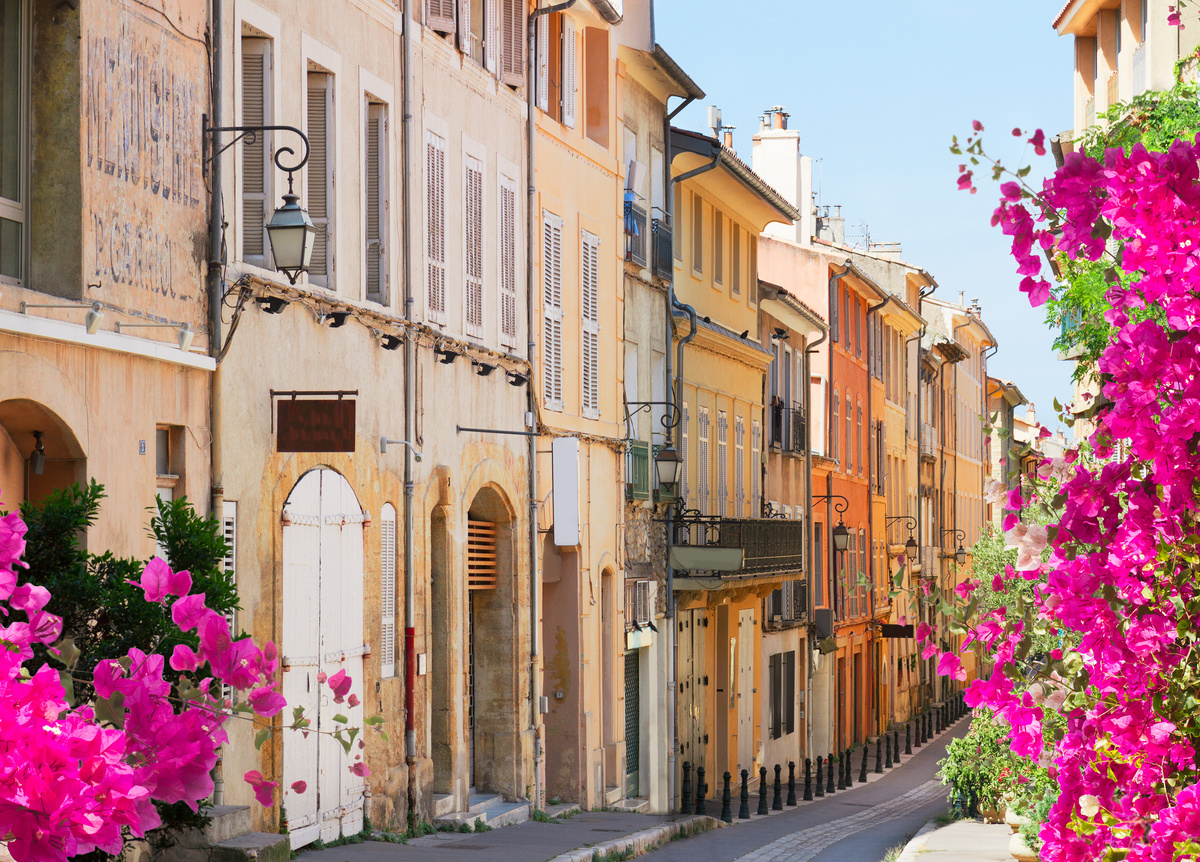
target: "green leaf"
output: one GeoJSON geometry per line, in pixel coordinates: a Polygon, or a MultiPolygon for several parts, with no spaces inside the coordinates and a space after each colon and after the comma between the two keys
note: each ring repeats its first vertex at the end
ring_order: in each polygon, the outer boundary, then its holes
{"type": "Polygon", "coordinates": [[[56,659],[61,662],[69,669],[73,668],[77,662],[81,654],[80,650],[76,646],[74,637],[64,637],[53,646],[60,651],[56,659]]]}
{"type": "Polygon", "coordinates": [[[336,722],[340,724],[348,724],[348,717],[343,714],[338,713],[332,717],[332,721],[336,722]]]}
{"type": "Polygon", "coordinates": [[[383,715],[374,715],[364,719],[364,725],[371,726],[382,724],[386,721],[383,715]]]}
{"type": "Polygon", "coordinates": [[[75,707],[74,682],[69,670],[62,669],[58,671],[66,702],[75,707]]]}
{"type": "Polygon", "coordinates": [[[1016,172],[1018,177],[1022,178],[1028,175],[1031,170],[1031,166],[1027,165],[1027,166],[1021,168],[1016,172]]]}
{"type": "Polygon", "coordinates": [[[114,692],[110,698],[96,698],[94,708],[96,717],[99,722],[109,724],[118,729],[123,728],[125,715],[123,704],[125,696],[120,692],[114,692]]]}
{"type": "Polygon", "coordinates": [[[270,736],[271,732],[269,728],[261,728],[256,734],[254,742],[254,746],[256,750],[261,750],[262,746],[270,736]]]}

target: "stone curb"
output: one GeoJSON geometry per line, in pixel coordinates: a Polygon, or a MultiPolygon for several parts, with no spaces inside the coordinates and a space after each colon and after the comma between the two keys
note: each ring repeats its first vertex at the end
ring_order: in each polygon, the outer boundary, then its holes
{"type": "Polygon", "coordinates": [[[936,822],[930,821],[924,825],[906,845],[901,853],[894,862],[915,862],[918,856],[923,850],[925,846],[928,834],[939,828],[936,822]]]}
{"type": "Polygon", "coordinates": [[[631,853],[631,857],[639,856],[668,842],[675,836],[686,831],[688,837],[717,828],[722,825],[716,818],[705,816],[690,816],[595,845],[566,852],[553,858],[550,862],[592,862],[598,856],[602,858],[609,854],[631,853]]]}

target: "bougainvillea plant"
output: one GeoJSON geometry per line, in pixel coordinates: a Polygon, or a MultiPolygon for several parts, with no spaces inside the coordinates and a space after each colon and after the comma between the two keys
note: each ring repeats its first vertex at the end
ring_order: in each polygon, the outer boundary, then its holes
{"type": "MultiPolygon", "coordinates": [[[[198,635],[198,648],[178,644],[169,660],[170,667],[186,674],[174,688],[163,679],[164,657],[132,648],[123,659],[100,661],[91,680],[97,698],[87,705],[71,706],[63,684],[70,681],[76,655],[72,642],[61,639],[62,620],[44,610],[51,597],[46,587],[17,583],[16,568],[25,549],[25,524],[17,513],[0,517],[0,616],[7,625],[0,626],[0,839],[17,862],[56,862],[97,849],[116,856],[129,836],[140,837],[160,824],[154,802],[183,803],[195,810],[213,791],[211,774],[231,716],[245,717],[261,726],[255,743],[261,746],[271,731],[272,721],[287,705],[277,690],[278,653],[271,642],[260,648],[249,638],[233,640],[226,617],[206,607],[204,593],[193,593],[190,573],[173,571],[157,557],[145,567],[139,584],[147,602],[159,602],[176,595],[170,614],[179,630],[198,635]],[[33,645],[48,644],[64,670],[33,661],[33,645]],[[237,708],[223,698],[222,685],[245,694],[237,708]],[[25,621],[9,618],[10,610],[24,614],[25,621]]],[[[261,805],[271,806],[277,785],[253,769],[244,776],[261,805]]],[[[327,679],[336,702],[358,701],[343,670],[327,679]]],[[[342,728],[333,734],[349,754],[358,729],[342,728]]],[[[315,732],[301,712],[294,711],[288,727],[298,732],[315,732]]],[[[359,754],[348,768],[359,775],[369,774],[359,754]]],[[[381,720],[372,716],[363,723],[377,726],[381,720]]],[[[292,790],[305,792],[301,781],[292,790]]]]}
{"type": "MultiPolygon", "coordinates": [[[[1200,791],[1196,744],[1200,736],[1200,199],[1200,142],[1177,141],[1165,152],[1107,150],[1102,160],[1074,152],[1039,191],[1026,186],[1027,167],[1011,172],[984,154],[978,122],[971,137],[951,148],[977,166],[986,161],[1002,195],[992,220],[1011,239],[1023,291],[1033,306],[1043,305],[1054,289],[1042,272],[1043,252],[1076,260],[1110,260],[1132,278],[1112,278],[1107,297],[1112,334],[1097,363],[1102,392],[1093,411],[1092,458],[1073,453],[1042,466],[1060,481],[1052,505],[1059,517],[1047,530],[1024,524],[1010,512],[1003,527],[1015,543],[1027,546],[1020,562],[997,578],[1044,580],[1028,613],[1016,618],[994,610],[980,617],[965,606],[947,626],[964,633],[963,647],[984,649],[993,671],[967,686],[967,704],[990,709],[1007,728],[1014,753],[1033,758],[1048,754],[1060,794],[1040,832],[1046,862],[1123,859],[1132,862],[1167,862],[1200,858],[1200,791]],[[1032,639],[1057,627],[1072,635],[1039,663],[1029,654],[1032,639]],[[1061,714],[1066,726],[1054,734],[1043,734],[1049,709],[1061,714]]],[[[958,185],[975,191],[971,170],[964,164],[958,185]]],[[[938,664],[943,671],[956,672],[957,656],[946,654],[938,664]]],[[[1041,152],[1044,146],[1040,130],[1028,140],[1041,152]]]]}

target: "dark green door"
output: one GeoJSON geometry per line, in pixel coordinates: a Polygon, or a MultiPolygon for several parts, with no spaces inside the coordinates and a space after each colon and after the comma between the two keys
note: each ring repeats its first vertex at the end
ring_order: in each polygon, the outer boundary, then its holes
{"type": "Polygon", "coordinates": [[[639,650],[632,650],[625,653],[625,726],[626,760],[625,793],[626,797],[637,797],[639,793],[640,733],[640,704],[639,700],[640,688],[639,650]]]}

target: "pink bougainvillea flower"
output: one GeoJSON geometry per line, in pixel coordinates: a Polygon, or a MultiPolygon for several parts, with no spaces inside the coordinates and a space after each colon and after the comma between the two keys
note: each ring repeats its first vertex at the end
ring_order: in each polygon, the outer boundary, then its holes
{"type": "Polygon", "coordinates": [[[144,589],[146,601],[160,603],[164,601],[167,593],[171,571],[166,561],[155,555],[145,567],[139,585],[144,589]]]}
{"type": "Polygon", "coordinates": [[[962,666],[961,661],[958,656],[951,652],[945,652],[940,657],[937,668],[937,674],[945,676],[950,676],[960,681],[965,681],[966,677],[966,671],[962,666]]]}
{"type": "Polygon", "coordinates": [[[972,121],[972,127],[976,132],[980,132],[984,130],[983,124],[977,120],[972,121]]]}
{"type": "Polygon", "coordinates": [[[370,775],[370,771],[366,764],[360,761],[353,764],[348,768],[350,772],[360,777],[366,777],[370,775]]]}
{"type": "Polygon", "coordinates": [[[48,602],[50,598],[50,593],[45,587],[38,585],[23,584],[13,589],[9,602],[12,608],[24,611],[31,617],[39,612],[48,602]]]}
{"type": "Polygon", "coordinates": [[[282,694],[272,691],[270,686],[254,689],[249,695],[248,700],[255,713],[264,717],[271,717],[279,713],[286,705],[286,701],[282,694]]]}
{"type": "Polygon", "coordinates": [[[357,707],[360,703],[360,701],[356,694],[350,694],[347,698],[347,704],[352,708],[357,707]]]}
{"type": "Polygon", "coordinates": [[[207,616],[209,610],[204,606],[205,593],[188,595],[176,600],[171,609],[172,618],[174,622],[181,630],[187,632],[197,629],[207,616]]]}
{"type": "Polygon", "coordinates": [[[174,647],[169,664],[172,669],[182,672],[190,672],[195,670],[200,664],[199,658],[193,650],[188,646],[184,644],[179,644],[174,647]]]}
{"type": "Polygon", "coordinates": [[[298,780],[289,785],[292,791],[297,794],[304,794],[307,789],[307,783],[303,780],[298,780]]]}
{"type": "Polygon", "coordinates": [[[270,807],[273,803],[273,789],[279,786],[278,782],[265,780],[261,773],[257,770],[252,770],[245,773],[244,780],[253,787],[256,800],[264,807],[270,807]]]}
{"type": "Polygon", "coordinates": [[[335,697],[334,702],[341,703],[350,690],[352,683],[352,679],[347,675],[345,670],[341,669],[327,679],[328,686],[333,690],[335,697]]]}
{"type": "Polygon", "coordinates": [[[1046,154],[1045,143],[1045,136],[1043,130],[1038,128],[1028,142],[1034,146],[1035,153],[1039,156],[1043,156],[1046,154]]]}

